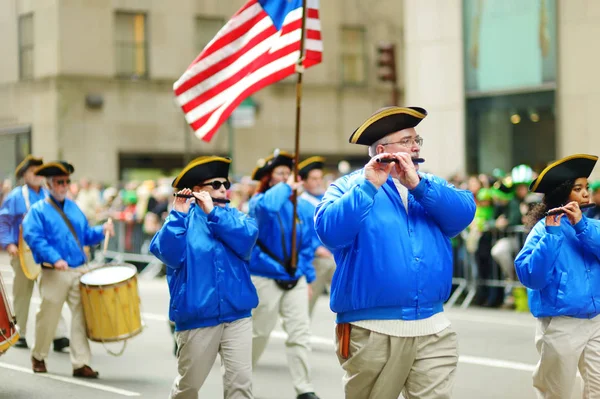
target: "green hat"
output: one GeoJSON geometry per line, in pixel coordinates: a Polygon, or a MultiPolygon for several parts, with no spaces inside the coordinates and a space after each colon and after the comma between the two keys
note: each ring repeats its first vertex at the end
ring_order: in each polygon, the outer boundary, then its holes
{"type": "Polygon", "coordinates": [[[600,190],[600,180],[596,181],[595,181],[591,183],[590,184],[590,190],[593,192],[600,190]]]}
{"type": "Polygon", "coordinates": [[[512,185],[521,184],[525,184],[529,186],[533,179],[533,171],[531,167],[522,163],[521,165],[516,166],[512,169],[511,173],[512,185]]]}

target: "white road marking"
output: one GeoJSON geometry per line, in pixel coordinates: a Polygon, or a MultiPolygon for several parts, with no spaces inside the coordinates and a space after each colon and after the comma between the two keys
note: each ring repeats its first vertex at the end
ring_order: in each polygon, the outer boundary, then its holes
{"type": "Polygon", "coordinates": [[[124,396],[133,397],[141,396],[141,393],[126,390],[106,385],[79,380],[72,378],[45,373],[34,373],[31,369],[0,362],[0,367],[16,371],[34,375],[39,377],[51,379],[71,384],[113,393],[124,396]]]}
{"type": "Polygon", "coordinates": [[[461,312],[459,313],[457,312],[447,311],[443,313],[445,313],[451,321],[463,321],[481,323],[503,325],[507,326],[526,327],[535,327],[535,319],[531,315],[531,319],[515,320],[506,319],[503,317],[484,316],[475,314],[469,314],[461,312]]]}

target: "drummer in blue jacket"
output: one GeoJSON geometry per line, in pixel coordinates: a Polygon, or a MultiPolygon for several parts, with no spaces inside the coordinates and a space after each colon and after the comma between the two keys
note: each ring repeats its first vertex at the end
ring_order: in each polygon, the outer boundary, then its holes
{"type": "Polygon", "coordinates": [[[169,319],[175,322],[177,346],[178,373],[171,391],[171,398],[196,398],[219,353],[223,363],[224,398],[252,398],[252,372],[251,349],[252,331],[251,310],[259,304],[256,291],[251,281],[247,263],[259,232],[255,221],[226,203],[227,189],[231,186],[228,177],[231,159],[214,156],[196,158],[186,166],[173,182],[179,194],[193,195],[192,199],[176,198],[172,209],[164,224],[151,241],[150,251],[169,267],[168,280],[170,296],[169,319]]]}
{"type": "Polygon", "coordinates": [[[81,272],[87,264],[87,256],[82,246],[97,245],[107,233],[114,235],[113,225],[110,221],[101,226],[90,227],[85,216],[76,203],[66,197],[74,167],[68,163],[61,160],[44,164],[35,170],[36,175],[46,177],[50,196],[32,205],[23,222],[23,237],[30,248],[36,262],[42,265],[40,288],[42,300],[36,316],[35,343],[32,349],[32,367],[34,372],[43,373],[47,372],[45,362],[65,301],[68,305],[72,313],[70,344],[70,354],[74,377],[97,378],[99,374],[90,367],[91,353],[87,336],[79,283],[81,272]]]}
{"type": "Polygon", "coordinates": [[[414,128],[428,115],[423,108],[387,107],[376,112],[350,136],[350,143],[369,146],[370,161],[362,169],[342,177],[330,185],[316,210],[315,226],[322,243],[332,251],[337,267],[333,277],[330,304],[337,317],[337,342],[338,358],[345,373],[344,380],[346,399],[360,398],[396,399],[404,389],[405,397],[416,399],[450,398],[458,359],[456,335],[443,311],[443,303],[448,299],[452,285],[453,259],[450,239],[469,225],[475,215],[475,203],[471,192],[457,189],[439,177],[419,172],[418,159],[423,141],[414,128]]]}
{"type": "Polygon", "coordinates": [[[597,161],[597,156],[577,154],[559,160],[549,165],[530,186],[530,191],[544,194],[543,202],[533,209],[529,217],[529,225],[533,227],[515,261],[516,272],[521,282],[528,288],[529,304],[533,316],[538,319],[535,339],[540,358],[533,375],[533,384],[538,398],[552,399],[571,398],[578,367],[584,382],[584,398],[600,398],[600,221],[583,216],[579,206],[590,202],[588,179],[597,161]],[[561,211],[559,215],[546,216],[546,211],[561,211]]]}
{"type": "Polygon", "coordinates": [[[259,227],[259,237],[253,252],[250,267],[252,278],[258,292],[260,303],[253,313],[253,366],[257,363],[263,352],[279,317],[288,336],[286,343],[288,366],[298,399],[318,399],[314,392],[310,375],[309,355],[310,349],[310,327],[308,303],[311,292],[310,284],[315,280],[315,272],[312,263],[316,247],[312,227],[313,210],[310,204],[299,197],[297,201],[296,234],[297,262],[295,270],[291,264],[293,204],[291,200],[292,190],[301,188],[302,183],[296,181],[291,174],[294,158],[292,154],[276,150],[274,154],[259,162],[259,166],[253,172],[252,179],[260,182],[257,192],[250,200],[250,215],[256,219],[259,227]]]}

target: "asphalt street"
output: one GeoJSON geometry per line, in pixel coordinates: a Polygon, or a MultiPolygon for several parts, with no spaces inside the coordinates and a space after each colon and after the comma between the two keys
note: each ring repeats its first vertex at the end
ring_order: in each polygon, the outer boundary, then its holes
{"type": "MultiPolygon", "coordinates": [[[[0,359],[0,399],[68,398],[107,399],[128,397],[167,398],[176,372],[176,360],[173,354],[173,343],[167,322],[168,290],[164,278],[139,281],[143,318],[147,327],[142,333],[128,341],[124,354],[118,358],[108,354],[101,344],[92,343],[92,367],[100,371],[100,379],[91,381],[72,378],[68,353],[51,353],[46,363],[49,371],[45,376],[31,372],[30,351],[11,347],[0,359]]],[[[466,399],[494,398],[535,399],[531,375],[538,358],[534,345],[535,320],[530,315],[507,311],[471,308],[466,310],[448,309],[447,313],[459,337],[460,358],[453,398],[466,399]]],[[[329,309],[327,297],[323,296],[318,304],[312,326],[313,338],[313,350],[311,356],[313,380],[317,394],[323,399],[340,399],[344,397],[341,380],[343,374],[333,350],[334,315],[329,309]]],[[[265,353],[254,372],[254,397],[261,399],[274,399],[295,398],[286,364],[284,340],[285,334],[278,326],[265,353]]],[[[200,398],[222,398],[222,389],[219,358],[200,393],[200,398]]],[[[6,255],[2,253],[0,257],[0,271],[7,290],[11,296],[13,274],[6,255]]],[[[32,344],[34,340],[34,323],[39,297],[36,289],[30,312],[27,341],[32,344]]],[[[113,343],[108,347],[114,351],[120,348],[121,343],[113,343]]],[[[65,308],[64,312],[68,320],[69,312],[65,308]]]]}

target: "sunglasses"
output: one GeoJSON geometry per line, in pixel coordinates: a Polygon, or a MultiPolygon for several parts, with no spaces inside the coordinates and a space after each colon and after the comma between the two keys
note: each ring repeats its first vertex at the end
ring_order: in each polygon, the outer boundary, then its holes
{"type": "Polygon", "coordinates": [[[214,182],[202,184],[201,186],[212,186],[212,188],[216,190],[220,189],[222,185],[224,186],[227,191],[231,186],[231,182],[229,181],[223,181],[225,182],[217,181],[212,181],[214,182]]]}
{"type": "Polygon", "coordinates": [[[71,180],[69,179],[58,179],[54,180],[54,183],[58,185],[67,185],[71,183],[71,180]]]}

